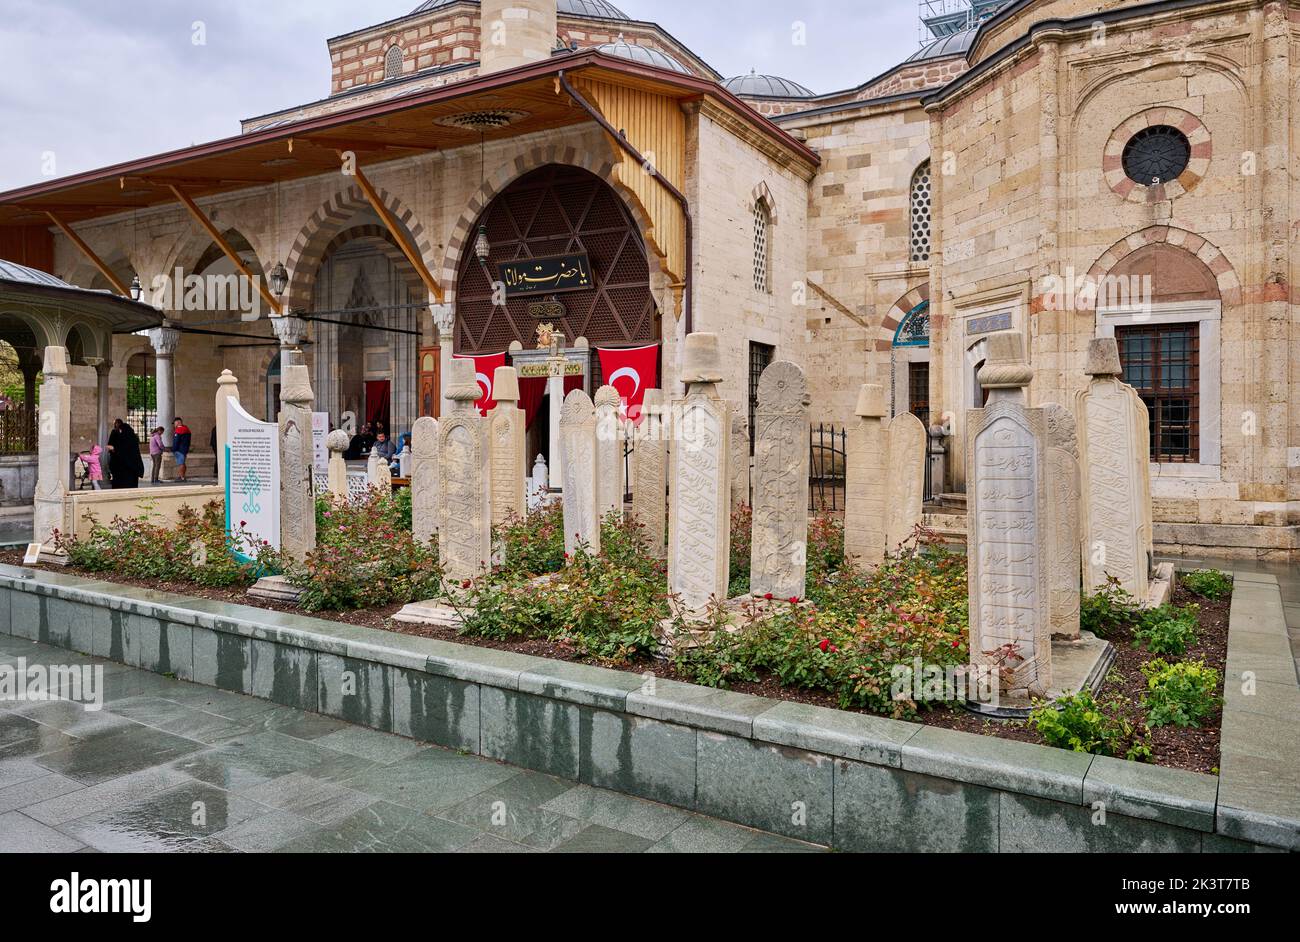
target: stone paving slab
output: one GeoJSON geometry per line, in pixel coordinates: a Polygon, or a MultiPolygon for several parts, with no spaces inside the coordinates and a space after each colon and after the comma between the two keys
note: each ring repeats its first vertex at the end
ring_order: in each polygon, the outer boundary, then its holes
{"type": "MultiPolygon", "coordinates": [[[[6,703],[0,710],[0,851],[203,852],[728,852],[825,850],[683,810],[434,746],[285,706],[113,664],[113,695],[99,713],[68,702],[6,703]]],[[[78,655],[26,640],[0,635],[0,655],[50,663],[72,663],[78,655]]],[[[602,697],[597,682],[583,696],[602,697]]],[[[528,683],[548,684],[545,671],[528,683]]]]}

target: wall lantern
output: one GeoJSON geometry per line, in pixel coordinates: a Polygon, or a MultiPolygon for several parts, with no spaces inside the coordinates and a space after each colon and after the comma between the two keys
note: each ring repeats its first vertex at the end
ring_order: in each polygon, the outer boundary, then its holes
{"type": "Polygon", "coordinates": [[[140,302],[143,292],[143,287],[137,273],[134,277],[129,287],[130,295],[133,301],[140,302]]]}

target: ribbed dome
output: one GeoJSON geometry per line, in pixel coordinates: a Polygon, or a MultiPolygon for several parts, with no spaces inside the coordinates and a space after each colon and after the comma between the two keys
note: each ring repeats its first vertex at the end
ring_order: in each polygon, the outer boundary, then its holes
{"type": "Polygon", "coordinates": [[[976,26],[934,40],[928,43],[904,61],[909,62],[914,62],[962,54],[968,51],[980,27],[976,26]]]}
{"type": "Polygon", "coordinates": [[[651,48],[626,42],[621,33],[617,41],[595,47],[597,52],[626,59],[635,62],[688,75],[692,73],[672,56],[651,48]]]}
{"type": "Polygon", "coordinates": [[[815,93],[800,84],[778,76],[759,74],[752,70],[750,74],[729,78],[723,82],[723,87],[737,96],[769,99],[814,97],[815,93]]]}
{"type": "MultiPolygon", "coordinates": [[[[593,18],[621,20],[631,20],[628,16],[605,0],[558,0],[557,12],[561,14],[593,18]]],[[[426,0],[411,12],[420,13],[451,5],[459,0],[426,0]]]]}
{"type": "Polygon", "coordinates": [[[59,288],[76,289],[73,285],[45,272],[2,259],[0,259],[0,280],[24,284],[31,284],[59,288]]]}

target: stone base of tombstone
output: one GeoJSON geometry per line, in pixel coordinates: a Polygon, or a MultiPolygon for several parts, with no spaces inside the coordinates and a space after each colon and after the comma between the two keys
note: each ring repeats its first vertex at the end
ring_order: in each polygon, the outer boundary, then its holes
{"type": "Polygon", "coordinates": [[[1154,609],[1171,602],[1176,584],[1176,576],[1173,562],[1165,562],[1157,565],[1148,582],[1148,591],[1141,607],[1145,609],[1154,609]]]}
{"type": "Polygon", "coordinates": [[[439,628],[459,629],[463,624],[462,615],[457,609],[438,600],[431,600],[408,604],[392,616],[392,620],[400,623],[439,628]]]}
{"type": "Polygon", "coordinates": [[[54,548],[52,544],[47,544],[42,546],[38,559],[38,563],[65,567],[69,565],[69,555],[54,548]]]}
{"type": "MultiPolygon", "coordinates": [[[[1099,692],[1116,658],[1114,645],[1084,630],[1076,640],[1053,639],[1051,646],[1053,687],[1047,692],[1047,700],[1086,689],[1095,694],[1099,692]]],[[[972,712],[994,719],[1021,720],[1027,719],[1033,708],[1032,700],[1027,693],[1008,695],[1004,693],[995,704],[968,701],[966,707],[972,712]]]]}
{"type": "Polygon", "coordinates": [[[284,576],[272,576],[259,579],[246,593],[253,597],[273,601],[295,604],[300,600],[303,590],[290,584],[284,576]]]}

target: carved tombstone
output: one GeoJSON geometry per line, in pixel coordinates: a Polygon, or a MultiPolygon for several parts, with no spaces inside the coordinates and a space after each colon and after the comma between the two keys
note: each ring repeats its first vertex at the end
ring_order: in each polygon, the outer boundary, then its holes
{"type": "Polygon", "coordinates": [[[438,511],[439,507],[438,489],[439,485],[439,425],[437,419],[425,416],[416,420],[412,432],[413,471],[411,480],[412,496],[412,530],[414,539],[422,545],[429,545],[435,540],[439,531],[438,511]]]}
{"type": "MultiPolygon", "coordinates": [[[[67,382],[67,350],[61,346],[47,346],[44,352],[38,416],[38,469],[33,512],[33,541],[46,547],[48,553],[55,549],[50,543],[54,531],[64,526],[64,498],[70,486],[70,388],[67,382]]],[[[69,521],[67,527],[70,532],[75,526],[75,521],[69,521]]]]}
{"type": "Polygon", "coordinates": [[[731,412],[729,442],[730,452],[730,500],[732,509],[751,502],[751,464],[750,431],[746,414],[738,402],[728,400],[731,412]]]}
{"type": "Polygon", "coordinates": [[[910,412],[891,418],[886,427],[887,464],[886,469],[886,486],[885,545],[888,550],[893,551],[910,538],[922,520],[924,496],[924,464],[926,460],[926,430],[920,420],[910,412]]]}
{"type": "Polygon", "coordinates": [[[888,457],[883,386],[875,384],[862,384],[855,410],[858,420],[848,430],[846,452],[845,557],[863,566],[874,567],[883,561],[887,546],[885,533],[887,512],[886,493],[888,457]]]}
{"type": "Polygon", "coordinates": [[[493,392],[496,405],[489,417],[491,448],[491,519],[494,526],[502,524],[512,516],[521,517],[527,513],[525,490],[525,415],[518,406],[519,394],[518,374],[513,367],[499,367],[494,371],[493,392]]]}
{"type": "Polygon", "coordinates": [[[600,531],[597,504],[595,412],[591,398],[582,389],[574,389],[565,398],[559,422],[563,496],[562,503],[566,551],[571,559],[581,543],[592,555],[600,552],[600,531]]]}
{"type": "Polygon", "coordinates": [[[809,395],[803,369],[789,361],[775,361],[763,371],[758,386],[754,430],[753,502],[751,556],[751,593],[784,599],[805,597],[809,488],[807,439],[809,395]]]}
{"type": "MultiPolygon", "coordinates": [[[[228,416],[227,401],[231,399],[239,403],[239,394],[237,379],[231,371],[227,369],[222,371],[218,379],[218,390],[215,397],[215,422],[217,447],[223,450],[227,441],[227,428],[228,416]]],[[[225,484],[225,453],[220,453],[216,456],[217,484],[225,484]]]]}
{"type": "Polygon", "coordinates": [[[328,487],[331,494],[336,500],[345,501],[349,496],[348,472],[344,454],[349,449],[350,439],[346,431],[339,428],[327,434],[326,445],[329,455],[327,474],[328,487]]]}
{"type": "Polygon", "coordinates": [[[607,385],[599,389],[594,397],[596,457],[596,495],[597,513],[601,519],[612,513],[621,519],[624,501],[624,445],[622,423],[619,413],[621,398],[615,387],[607,385]]]}
{"type": "Polygon", "coordinates": [[[1030,695],[1045,696],[1051,685],[1051,661],[1047,507],[1050,482],[1047,475],[1047,423],[1043,410],[1027,407],[1025,389],[1033,374],[1023,355],[1022,338],[1016,334],[995,334],[989,338],[988,356],[980,374],[980,383],[990,392],[986,407],[967,412],[967,450],[970,554],[968,566],[970,650],[973,664],[1002,667],[1007,674],[1003,688],[1014,701],[1026,701],[1030,695]]]}
{"type": "Polygon", "coordinates": [[[392,480],[391,467],[388,459],[372,452],[368,459],[367,466],[367,484],[381,495],[392,495],[392,480]]]}
{"type": "Polygon", "coordinates": [[[457,582],[480,576],[491,557],[491,526],[489,496],[489,453],[486,423],[474,406],[480,395],[472,360],[456,359],[450,363],[447,397],[453,405],[439,424],[438,464],[439,532],[440,559],[446,579],[457,582]]]}
{"type": "Polygon", "coordinates": [[[728,469],[730,420],[728,403],[718,394],[717,385],[723,379],[716,333],[693,333],[686,337],[682,378],[686,386],[686,394],[674,402],[674,442],[670,452],[669,556],[669,586],[687,612],[699,612],[713,600],[724,601],[728,594],[731,480],[728,469]]]}
{"type": "Polygon", "coordinates": [[[1050,616],[1052,637],[1070,640],[1078,639],[1080,634],[1080,610],[1081,546],[1079,510],[1080,502],[1080,477],[1076,424],[1073,414],[1063,406],[1050,402],[1043,406],[1047,425],[1047,477],[1049,484],[1048,518],[1050,616]]]}
{"type": "Polygon", "coordinates": [[[632,512],[635,518],[644,528],[644,536],[647,550],[653,558],[663,559],[666,551],[666,507],[667,439],[663,392],[658,389],[647,389],[644,394],[641,425],[634,430],[635,445],[632,455],[632,512]]]}
{"type": "Polygon", "coordinates": [[[293,559],[301,560],[316,547],[316,523],[314,493],[314,449],[312,427],[313,394],[310,384],[310,373],[299,350],[282,353],[285,363],[282,369],[281,407],[279,419],[280,461],[280,516],[281,550],[293,559]]]}
{"type": "Polygon", "coordinates": [[[1122,588],[1139,601],[1146,599],[1152,534],[1149,470],[1149,418],[1147,408],[1133,388],[1123,383],[1115,338],[1097,338],[1088,347],[1086,372],[1092,377],[1088,387],[1076,394],[1074,413],[1078,420],[1078,437],[1082,476],[1080,510],[1083,539],[1084,590],[1091,593],[1105,586],[1110,576],[1116,578],[1122,588]]]}

